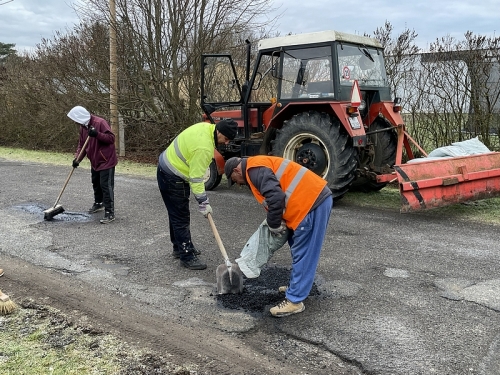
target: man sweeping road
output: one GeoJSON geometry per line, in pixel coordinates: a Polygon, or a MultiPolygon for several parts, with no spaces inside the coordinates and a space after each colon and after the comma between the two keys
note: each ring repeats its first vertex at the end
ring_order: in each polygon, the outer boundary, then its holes
{"type": "Polygon", "coordinates": [[[158,186],[168,213],[170,236],[173,247],[173,256],[180,259],[180,265],[192,270],[202,270],[208,266],[197,257],[199,251],[195,249],[191,239],[190,226],[189,195],[191,190],[198,203],[200,212],[206,217],[212,211],[204,185],[204,176],[214,156],[214,150],[218,144],[225,144],[234,139],[237,133],[237,123],[233,120],[222,120],[215,125],[203,122],[192,125],[180,133],[160,156],[157,171],[158,186]]]}
{"type": "Polygon", "coordinates": [[[115,136],[106,120],[97,116],[90,114],[83,106],[74,106],[67,115],[72,120],[80,126],[79,133],[79,140],[74,159],[72,163],[73,168],[77,168],[82,159],[77,160],[79,154],[88,137],[89,140],[81,158],[87,156],[91,164],[91,178],[94,194],[94,205],[90,208],[89,213],[93,213],[105,210],[104,218],[99,221],[104,225],[115,220],[114,199],[114,183],[115,167],[118,163],[115,146],[115,136]]]}
{"type": "Polygon", "coordinates": [[[285,292],[286,297],[284,301],[270,309],[271,315],[281,317],[302,312],[305,308],[303,301],[308,297],[312,287],[333,203],[331,191],[326,185],[326,181],[311,171],[292,161],[278,157],[266,156],[255,156],[244,159],[234,157],[229,159],[225,165],[225,173],[229,184],[248,185],[258,202],[264,205],[267,211],[267,224],[271,233],[277,236],[283,235],[287,228],[291,229],[288,241],[291,249],[292,267],[289,285],[280,287],[279,292],[285,292]]]}

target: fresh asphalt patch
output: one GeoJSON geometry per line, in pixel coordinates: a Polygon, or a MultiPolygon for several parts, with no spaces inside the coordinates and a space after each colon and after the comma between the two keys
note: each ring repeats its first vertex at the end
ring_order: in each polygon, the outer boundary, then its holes
{"type": "MultiPolygon", "coordinates": [[[[218,304],[227,309],[240,309],[246,312],[257,313],[264,313],[266,308],[275,305],[284,300],[286,294],[278,292],[278,287],[288,285],[290,274],[290,269],[282,267],[273,266],[263,268],[259,277],[250,279],[245,277],[244,282],[244,286],[243,293],[239,294],[217,294],[218,304]]],[[[315,282],[311,291],[310,296],[316,296],[320,294],[315,282]]]]}

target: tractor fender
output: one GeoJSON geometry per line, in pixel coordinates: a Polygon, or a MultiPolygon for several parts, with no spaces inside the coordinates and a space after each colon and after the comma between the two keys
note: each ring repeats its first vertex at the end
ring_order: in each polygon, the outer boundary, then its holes
{"type": "Polygon", "coordinates": [[[371,105],[369,109],[368,120],[369,124],[373,123],[377,117],[382,117],[393,126],[397,127],[396,126],[404,124],[404,122],[400,112],[393,109],[394,103],[392,102],[379,102],[371,105]]]}
{"type": "Polygon", "coordinates": [[[313,111],[331,114],[337,117],[352,138],[364,138],[365,132],[359,112],[356,117],[357,121],[350,119],[351,116],[347,114],[347,109],[351,104],[348,102],[330,102],[326,101],[313,103],[307,102],[297,102],[289,103],[283,107],[283,109],[274,115],[271,120],[268,129],[272,127],[273,128],[280,129],[283,125],[284,121],[289,119],[299,113],[313,111]]]}
{"type": "Polygon", "coordinates": [[[214,151],[214,159],[216,163],[217,169],[218,174],[221,175],[224,173],[225,160],[224,159],[220,152],[216,149],[214,151]]]}

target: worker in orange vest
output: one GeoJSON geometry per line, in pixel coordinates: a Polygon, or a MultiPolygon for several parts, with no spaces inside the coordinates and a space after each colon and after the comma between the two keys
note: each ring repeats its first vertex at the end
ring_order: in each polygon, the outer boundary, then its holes
{"type": "Polygon", "coordinates": [[[311,171],[295,162],[278,157],[261,155],[245,158],[234,157],[227,160],[224,171],[230,186],[234,183],[241,185],[248,185],[258,202],[264,205],[267,211],[267,224],[272,234],[276,236],[282,236],[288,227],[290,234],[288,240],[290,246],[292,258],[292,268],[289,285],[279,287],[279,292],[285,292],[285,300],[269,310],[275,317],[281,317],[302,312],[305,308],[303,301],[307,298],[312,287],[333,203],[331,191],[327,186],[327,182],[311,171]]]}

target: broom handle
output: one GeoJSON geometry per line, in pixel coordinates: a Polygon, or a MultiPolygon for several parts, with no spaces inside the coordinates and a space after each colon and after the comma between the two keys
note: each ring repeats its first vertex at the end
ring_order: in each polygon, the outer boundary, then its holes
{"type": "Polygon", "coordinates": [[[229,259],[226,251],[223,244],[215,225],[215,224],[210,213],[209,212],[207,216],[211,226],[213,233],[221,252],[223,256],[225,261],[226,261],[229,259]]]}
{"type": "MultiPolygon", "coordinates": [[[[53,209],[57,205],[69,181],[73,173],[76,168],[74,167],[73,167],[68,176],[54,204],[53,209]]],[[[78,155],[77,160],[78,162],[85,150],[86,146],[88,143],[90,137],[88,136],[81,149],[80,153],[78,155]]]]}

